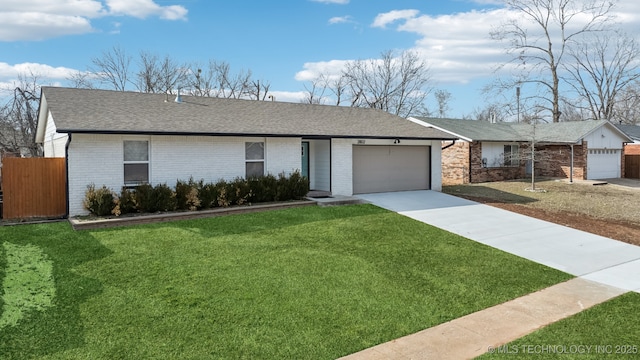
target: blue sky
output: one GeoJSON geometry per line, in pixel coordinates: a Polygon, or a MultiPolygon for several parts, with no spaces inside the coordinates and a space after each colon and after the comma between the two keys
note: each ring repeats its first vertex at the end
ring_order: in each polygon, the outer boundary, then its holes
{"type": "MultiPolygon", "coordinates": [[[[450,117],[460,117],[484,106],[485,100],[479,89],[494,77],[493,68],[504,60],[503,45],[489,39],[489,31],[507,16],[499,0],[291,0],[286,1],[158,0],[2,0],[0,7],[0,88],[11,89],[19,73],[31,71],[38,74],[45,84],[65,85],[65,78],[75,71],[86,71],[93,57],[118,45],[136,59],[139,52],[144,51],[186,62],[207,62],[211,59],[228,62],[234,71],[251,69],[255,78],[269,81],[277,100],[300,101],[304,82],[320,71],[337,73],[346,60],[377,58],[385,50],[417,50],[430,65],[434,88],[448,90],[452,95],[450,117]]],[[[625,24],[638,34],[640,6],[635,0],[620,0],[619,10],[625,24]]],[[[433,98],[428,105],[435,109],[433,98]]]]}

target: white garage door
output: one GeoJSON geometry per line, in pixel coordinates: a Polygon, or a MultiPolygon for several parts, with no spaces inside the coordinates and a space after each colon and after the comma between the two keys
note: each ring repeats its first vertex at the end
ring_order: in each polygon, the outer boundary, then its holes
{"type": "Polygon", "coordinates": [[[596,179],[619,178],[621,175],[621,150],[611,149],[589,149],[587,160],[587,179],[596,179]]]}
{"type": "Polygon", "coordinates": [[[430,167],[429,160],[430,146],[366,146],[362,145],[353,147],[353,194],[429,189],[430,185],[430,167]]]}

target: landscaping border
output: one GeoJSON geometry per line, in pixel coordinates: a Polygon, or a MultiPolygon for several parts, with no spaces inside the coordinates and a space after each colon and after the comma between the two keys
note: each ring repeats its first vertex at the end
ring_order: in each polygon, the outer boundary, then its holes
{"type": "Polygon", "coordinates": [[[270,210],[275,210],[317,205],[317,201],[306,200],[301,201],[297,201],[263,204],[211,209],[207,210],[178,212],[156,213],[155,214],[108,218],[92,219],[87,219],[69,218],[69,222],[74,230],[86,230],[124,226],[156,223],[169,221],[197,219],[237,214],[242,214],[270,210]]]}

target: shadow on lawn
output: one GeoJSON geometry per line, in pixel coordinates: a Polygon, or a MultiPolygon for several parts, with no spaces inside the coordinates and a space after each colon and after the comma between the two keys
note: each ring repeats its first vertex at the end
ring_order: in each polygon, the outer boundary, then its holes
{"type": "Polygon", "coordinates": [[[484,186],[453,185],[455,186],[447,186],[443,188],[443,192],[456,196],[479,202],[490,202],[510,204],[526,204],[540,201],[537,199],[508,192],[484,186]]]}
{"type": "MultiPolygon", "coordinates": [[[[0,227],[0,237],[3,242],[9,242],[16,245],[33,245],[39,247],[49,260],[53,262],[53,275],[55,283],[55,296],[53,300],[53,306],[42,311],[30,311],[14,326],[6,326],[0,330],[0,359],[22,359],[42,356],[82,346],[84,342],[84,330],[80,313],[80,305],[88,299],[102,292],[102,284],[97,280],[81,276],[74,272],[74,268],[86,262],[98,260],[110,255],[112,252],[101,244],[88,232],[74,232],[67,223],[0,227]]],[[[7,261],[5,253],[0,250],[0,268],[6,269],[7,261]]],[[[3,288],[2,284],[5,275],[3,270],[0,274],[0,293],[3,288]]],[[[2,310],[0,305],[0,316],[2,310]]]]}

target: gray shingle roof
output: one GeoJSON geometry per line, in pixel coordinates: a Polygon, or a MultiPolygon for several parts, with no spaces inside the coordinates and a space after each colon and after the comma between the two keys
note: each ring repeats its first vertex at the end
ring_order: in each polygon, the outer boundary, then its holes
{"type": "Polygon", "coordinates": [[[632,139],[635,141],[640,141],[640,126],[638,125],[626,125],[616,124],[615,126],[630,137],[632,139]]]}
{"type": "MultiPolygon", "coordinates": [[[[517,123],[492,123],[484,121],[417,117],[415,118],[432,125],[436,127],[474,141],[484,141],[505,142],[512,141],[516,142],[521,141],[531,141],[533,134],[533,126],[529,124],[517,123]]],[[[602,126],[609,124],[606,120],[589,120],[585,121],[537,124],[535,127],[535,138],[537,142],[552,143],[564,143],[569,144],[578,142],[589,134],[602,126]]]]}
{"type": "Polygon", "coordinates": [[[175,95],[168,98],[163,94],[156,94],[50,87],[42,87],[42,94],[59,132],[169,134],[190,134],[260,136],[285,136],[308,137],[428,139],[455,139],[450,134],[431,128],[424,127],[402,118],[379,110],[371,109],[294,103],[214,98],[182,96],[183,103],[174,102],[175,95]]]}

